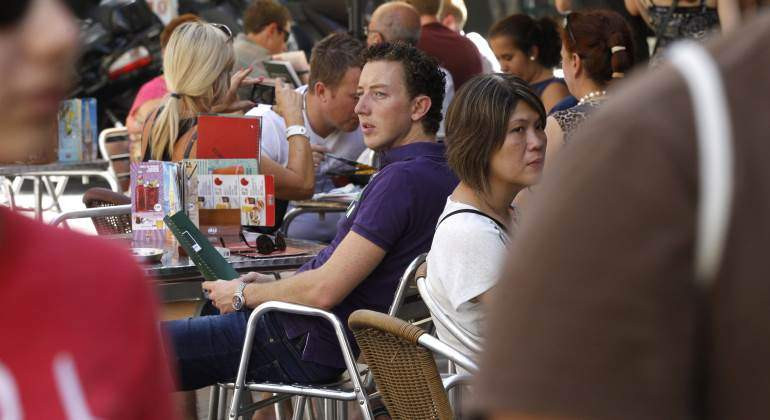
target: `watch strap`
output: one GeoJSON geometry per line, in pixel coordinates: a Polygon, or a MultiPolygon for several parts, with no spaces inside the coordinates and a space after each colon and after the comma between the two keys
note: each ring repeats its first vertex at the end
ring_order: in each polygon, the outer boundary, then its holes
{"type": "Polygon", "coordinates": [[[299,125],[292,125],[286,128],[286,135],[287,139],[293,136],[298,135],[308,138],[308,132],[305,126],[299,125]]]}

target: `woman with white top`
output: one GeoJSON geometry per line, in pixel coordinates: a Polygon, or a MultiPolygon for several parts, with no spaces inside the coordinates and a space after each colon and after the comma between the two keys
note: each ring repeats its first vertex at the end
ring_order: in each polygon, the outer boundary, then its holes
{"type": "MultiPolygon", "coordinates": [[[[544,131],[546,116],[542,102],[524,80],[505,74],[490,74],[476,77],[465,83],[454,98],[447,115],[447,158],[450,166],[461,181],[448,199],[445,208],[439,219],[428,260],[427,289],[442,311],[472,338],[479,340],[484,322],[483,306],[489,291],[497,281],[509,242],[509,234],[517,216],[510,204],[519,191],[538,182],[541,176],[545,159],[546,139],[544,131]]],[[[438,338],[467,354],[472,353],[440,325],[436,325],[438,338]]]]}

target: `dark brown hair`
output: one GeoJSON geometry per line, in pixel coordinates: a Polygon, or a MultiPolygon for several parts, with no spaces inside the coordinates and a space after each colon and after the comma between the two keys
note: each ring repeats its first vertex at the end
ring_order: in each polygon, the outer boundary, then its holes
{"type": "Polygon", "coordinates": [[[442,7],[442,0],[405,0],[405,2],[413,6],[417,10],[420,15],[428,15],[437,16],[440,14],[442,7]]]}
{"type": "Polygon", "coordinates": [[[312,50],[310,60],[310,69],[308,91],[312,93],[317,82],[322,82],[327,86],[332,88],[336,87],[343,78],[349,68],[361,68],[363,65],[363,60],[361,56],[361,52],[365,46],[360,41],[345,33],[333,33],[324,38],[315,45],[312,50]]]}
{"type": "Polygon", "coordinates": [[[537,62],[544,67],[549,68],[556,67],[560,61],[561,38],[558,25],[551,19],[546,17],[536,20],[525,14],[513,14],[498,21],[489,29],[488,39],[503,36],[509,38],[517,48],[527,55],[531,54],[532,47],[537,47],[539,52],[537,58],[537,62]]]}
{"type": "Polygon", "coordinates": [[[161,48],[165,48],[168,43],[172,33],[179,26],[184,23],[194,21],[202,21],[202,19],[195,15],[190,13],[186,13],[177,17],[173,19],[165,26],[160,35],[160,42],[161,48]]]}
{"type": "Polygon", "coordinates": [[[623,17],[615,12],[604,10],[596,10],[583,13],[577,12],[571,13],[567,16],[566,25],[562,35],[565,48],[568,52],[578,54],[590,79],[602,85],[606,84],[613,78],[613,74],[623,74],[634,65],[635,47],[629,26],[623,17]],[[623,47],[626,49],[612,52],[612,47],[623,47]]]}
{"type": "Polygon", "coordinates": [[[273,0],[256,0],[251,2],[244,12],[243,19],[244,33],[258,33],[272,23],[276,23],[280,30],[284,30],[287,23],[292,19],[289,10],[284,6],[273,0]]]}
{"type": "Polygon", "coordinates": [[[478,191],[487,191],[489,185],[488,181],[492,154],[501,148],[507,134],[509,121],[520,100],[525,102],[538,113],[540,126],[545,128],[546,116],[544,106],[538,95],[531,90],[527,82],[515,76],[507,74],[488,74],[477,76],[464,83],[453,99],[448,111],[446,121],[446,151],[448,164],[461,181],[478,191]]]}

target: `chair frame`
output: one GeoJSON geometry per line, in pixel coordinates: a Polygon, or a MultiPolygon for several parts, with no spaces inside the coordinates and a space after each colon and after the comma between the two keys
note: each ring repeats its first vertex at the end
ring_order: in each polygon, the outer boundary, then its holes
{"type": "Polygon", "coordinates": [[[131,213],[131,204],[122,205],[90,208],[83,210],[78,210],[65,212],[56,217],[51,223],[52,226],[57,226],[66,220],[81,218],[87,218],[105,216],[117,216],[131,213]]]}
{"type": "MultiPolygon", "coordinates": [[[[235,384],[224,384],[225,389],[232,386],[234,392],[228,415],[229,419],[234,420],[240,415],[244,414],[240,409],[241,394],[245,391],[258,391],[309,397],[326,398],[345,401],[357,401],[360,407],[362,415],[365,420],[373,420],[369,399],[358,371],[353,354],[342,324],[334,314],[320,309],[284,302],[270,301],[260,305],[251,313],[248,323],[235,384]],[[277,311],[296,314],[319,317],[330,323],[340,344],[346,368],[353,386],[352,391],[326,389],[315,386],[291,385],[276,383],[246,383],[246,373],[253,344],[257,321],[265,314],[273,311],[277,311]]],[[[302,410],[298,407],[295,418],[302,410]]],[[[250,413],[254,409],[249,407],[246,411],[250,413]]],[[[301,399],[300,405],[304,405],[305,400],[301,399]]]]}
{"type": "Polygon", "coordinates": [[[432,317],[434,321],[440,324],[444,327],[461,343],[476,353],[480,353],[482,350],[481,343],[468,335],[453,321],[446,315],[433,298],[427,288],[427,281],[425,276],[421,276],[416,279],[417,286],[421,297],[423,301],[429,309],[432,317]]]}
{"type": "MultiPolygon", "coordinates": [[[[317,397],[336,400],[349,401],[356,399],[349,394],[339,394],[335,391],[328,391],[324,388],[343,386],[347,381],[342,381],[332,384],[326,384],[319,386],[292,386],[273,384],[241,384],[242,388],[251,391],[260,391],[291,394],[300,396],[294,415],[295,418],[300,418],[307,397],[317,397]]],[[[395,317],[402,307],[410,282],[414,281],[418,269],[426,260],[427,252],[417,256],[409,265],[399,280],[388,315],[395,317]]],[[[238,381],[236,378],[236,383],[222,383],[215,385],[212,390],[209,408],[209,419],[219,418],[220,407],[224,406],[226,397],[224,390],[235,388],[238,381]]],[[[342,325],[332,313],[315,308],[300,305],[277,302],[269,302],[278,306],[273,306],[270,310],[280,311],[284,308],[280,305],[291,305],[295,308],[300,308],[304,311],[309,311],[328,320],[333,318],[342,329],[342,325]]],[[[369,415],[365,419],[373,419],[368,399],[379,396],[377,392],[367,396],[366,393],[367,385],[372,383],[373,377],[369,371],[360,386],[353,383],[354,395],[356,387],[362,390],[366,404],[361,405],[362,412],[365,408],[369,415]]],[[[253,332],[250,340],[248,327],[256,310],[251,314],[247,328],[247,335],[241,357],[241,363],[249,358],[244,356],[250,354],[253,338],[253,332]],[[249,347],[247,351],[246,343],[249,347]]],[[[344,341],[340,339],[340,346],[345,357],[345,349],[349,349],[349,344],[343,330],[344,341]]],[[[233,406],[240,405],[234,393],[231,404],[230,415],[232,420],[233,406]]],[[[360,378],[357,370],[351,370],[349,365],[347,371],[351,379],[355,377],[360,378]]],[[[329,418],[332,411],[327,409],[324,417],[329,418]]],[[[247,408],[252,411],[255,407],[251,406],[247,408]]],[[[328,400],[323,404],[328,407],[328,400]]],[[[337,334],[339,340],[341,335],[337,334]]],[[[241,371],[239,366],[239,376],[241,371]]],[[[350,354],[352,359],[352,350],[350,354]]]]}

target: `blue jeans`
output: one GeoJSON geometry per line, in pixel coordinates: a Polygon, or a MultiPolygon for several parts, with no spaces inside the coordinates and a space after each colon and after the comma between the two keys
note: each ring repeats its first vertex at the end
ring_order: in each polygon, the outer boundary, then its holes
{"type": "MultiPolygon", "coordinates": [[[[179,378],[179,386],[181,390],[193,390],[214,384],[218,382],[235,381],[248,319],[250,312],[242,311],[223,315],[205,316],[165,322],[163,326],[171,341],[177,363],[179,378]]],[[[288,339],[283,328],[275,319],[272,313],[268,313],[258,321],[247,371],[247,380],[308,384],[330,382],[335,380],[343,370],[302,360],[301,356],[307,335],[292,340],[288,339]]]]}

